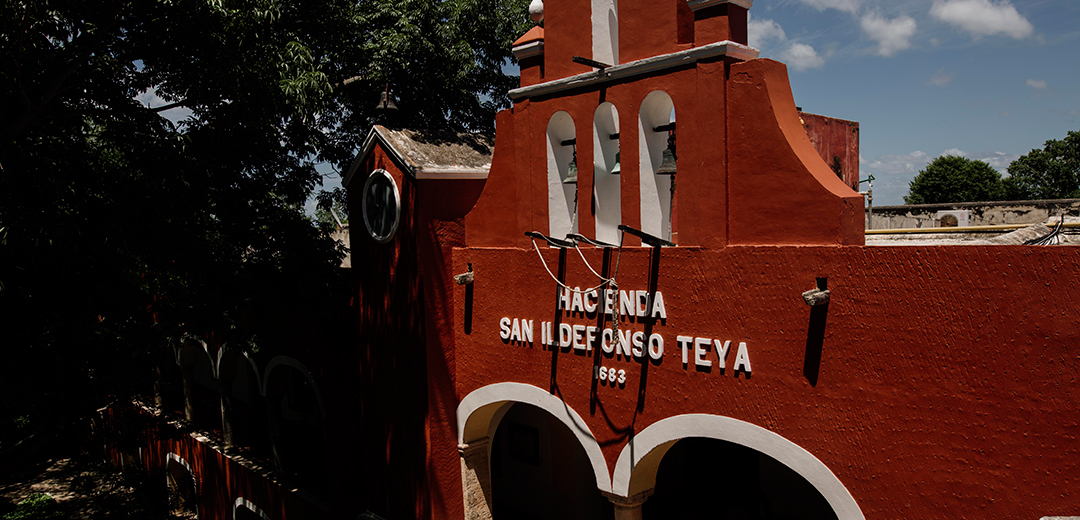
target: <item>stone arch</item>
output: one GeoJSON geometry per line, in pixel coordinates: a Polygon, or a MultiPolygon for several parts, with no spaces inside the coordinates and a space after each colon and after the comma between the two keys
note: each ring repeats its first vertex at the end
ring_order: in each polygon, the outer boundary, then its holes
{"type": "Polygon", "coordinates": [[[264,520],[271,520],[268,514],[260,508],[250,501],[243,497],[237,497],[234,503],[232,514],[233,520],[238,520],[238,511],[246,510],[255,515],[256,515],[264,520]]]}
{"type": "Polygon", "coordinates": [[[597,107],[593,118],[594,180],[593,205],[595,212],[596,239],[611,244],[619,244],[619,235],[618,226],[621,222],[621,175],[612,171],[620,159],[619,116],[617,108],[609,102],[604,102],[597,107]]]}
{"type": "Polygon", "coordinates": [[[217,429],[221,427],[221,391],[218,379],[218,361],[205,341],[186,334],[176,352],[177,362],[181,369],[184,393],[184,413],[187,420],[200,429],[217,429]]]}
{"type": "Polygon", "coordinates": [[[248,353],[236,348],[225,346],[219,351],[218,370],[222,401],[223,429],[226,444],[232,446],[241,446],[251,448],[257,452],[269,456],[269,442],[265,404],[262,396],[263,388],[261,375],[256,363],[248,353]]]}
{"type": "Polygon", "coordinates": [[[507,382],[489,385],[475,390],[462,399],[457,409],[458,440],[461,445],[491,436],[509,405],[515,403],[527,403],[542,409],[564,424],[574,435],[584,449],[592,467],[598,489],[604,492],[611,491],[611,480],[605,459],[598,443],[591,431],[580,415],[562,400],[539,388],[528,384],[507,382]]]}
{"type": "Polygon", "coordinates": [[[547,163],[549,236],[561,239],[571,233],[578,233],[578,192],[576,180],[572,182],[570,166],[575,160],[576,152],[576,134],[573,118],[566,111],[558,111],[551,116],[547,128],[547,163]],[[575,144],[562,144],[573,141],[575,144]]]}
{"type": "Polygon", "coordinates": [[[169,489],[170,505],[194,513],[198,519],[198,510],[199,482],[190,464],[178,454],[171,452],[166,455],[166,483],[169,489]]]}
{"type": "Polygon", "coordinates": [[[797,473],[813,486],[827,501],[840,520],[863,520],[864,516],[851,494],[827,466],[809,452],[772,431],[738,419],[710,414],[683,414],[658,421],[634,436],[623,449],[616,464],[612,482],[612,494],[626,497],[651,490],[655,484],[656,474],[661,460],[675,442],[684,438],[698,437],[727,441],[747,447],[769,456],[797,473]]]}
{"type": "Polygon", "coordinates": [[[668,132],[654,130],[674,122],[674,103],[665,91],[656,90],[649,93],[642,102],[639,114],[639,165],[641,230],[667,240],[672,240],[672,203],[674,195],[672,190],[673,182],[672,176],[656,174],[663,160],[663,152],[668,146],[668,132]]]}
{"type": "Polygon", "coordinates": [[[278,356],[269,361],[263,377],[263,396],[267,404],[272,456],[275,470],[295,477],[309,486],[311,491],[321,494],[326,492],[326,471],[328,459],[326,451],[325,408],[317,385],[307,368],[297,360],[286,356],[278,356]]]}

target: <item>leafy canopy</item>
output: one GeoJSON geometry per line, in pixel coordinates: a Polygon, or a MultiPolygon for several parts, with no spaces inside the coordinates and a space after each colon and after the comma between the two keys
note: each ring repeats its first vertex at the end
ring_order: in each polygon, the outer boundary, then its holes
{"type": "Polygon", "coordinates": [[[1046,141],[1044,148],[1034,150],[1012,162],[1008,168],[1009,177],[1004,180],[1007,193],[1012,200],[1080,198],[1080,131],[1070,131],[1064,139],[1060,140],[1053,139],[1046,141]]]}
{"type": "Polygon", "coordinates": [[[1005,194],[1000,174],[987,163],[958,156],[946,155],[935,159],[924,168],[909,184],[909,194],[903,198],[906,204],[924,204],[985,201],[1001,200],[1005,194]]]}
{"type": "Polygon", "coordinates": [[[301,211],[320,178],[313,165],[326,160],[343,172],[378,115],[374,109],[378,93],[388,86],[398,99],[397,125],[492,132],[495,111],[507,105],[506,91],[517,80],[502,73],[514,38],[526,30],[525,2],[509,0],[45,0],[11,0],[0,4],[0,321],[6,358],[0,369],[0,435],[19,429],[8,417],[28,417],[44,428],[43,415],[96,408],[111,396],[125,396],[144,387],[166,341],[186,331],[201,335],[214,331],[219,341],[264,347],[275,336],[274,321],[303,320],[333,312],[340,250],[301,211]],[[274,313],[284,303],[303,312],[281,320],[257,319],[274,313]],[[178,124],[162,116],[172,107],[191,113],[178,124]],[[135,98],[152,94],[160,98],[152,109],[135,98]]]}

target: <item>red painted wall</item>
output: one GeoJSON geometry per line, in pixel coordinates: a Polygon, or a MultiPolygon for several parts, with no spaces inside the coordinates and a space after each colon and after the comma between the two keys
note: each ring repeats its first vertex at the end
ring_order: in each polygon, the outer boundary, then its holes
{"type": "Polygon", "coordinates": [[[859,123],[800,111],[799,114],[809,139],[824,161],[832,168],[837,161],[843,175],[843,182],[853,189],[858,190],[859,172],[859,123]]]}
{"type": "MultiPolygon", "coordinates": [[[[596,317],[555,311],[555,286],[532,250],[471,248],[455,250],[457,269],[470,261],[477,272],[472,306],[465,305],[463,290],[457,290],[457,345],[459,396],[493,382],[516,381],[551,390],[583,417],[603,449],[611,470],[630,433],[677,413],[709,413],[742,419],[777,433],[819,457],[851,492],[867,518],[923,517],[1018,518],[1074,514],[1077,495],[1073,477],[1080,469],[1080,393],[1073,380],[1080,363],[1074,348],[1080,341],[1075,317],[1080,283],[1080,252],[1073,248],[996,247],[764,247],[683,248],[661,249],[656,287],[664,294],[668,318],[651,325],[665,340],[665,355],[659,364],[599,356],[600,364],[627,370],[626,388],[601,386],[592,394],[593,355],[540,346],[539,320],[595,326],[596,317]],[[733,340],[727,371],[702,372],[682,365],[676,334],[733,340]],[[815,286],[816,277],[827,277],[832,296],[820,342],[820,366],[806,366],[814,354],[811,312],[799,294],[815,286]],[[523,345],[499,339],[501,317],[537,319],[535,345],[523,345]],[[731,372],[737,342],[747,341],[753,374],[731,372]],[[463,335],[460,322],[472,319],[473,333],[463,335]]],[[[622,253],[618,285],[626,290],[648,288],[650,250],[628,247],[622,253]]],[[[574,252],[566,256],[567,284],[584,287],[597,283],[574,252]]],[[[554,272],[558,266],[557,251],[546,249],[543,256],[554,272]]],[[[599,250],[587,250],[586,257],[594,267],[603,262],[599,250]]],[[[623,329],[645,330],[645,323],[623,323],[623,329]]]]}

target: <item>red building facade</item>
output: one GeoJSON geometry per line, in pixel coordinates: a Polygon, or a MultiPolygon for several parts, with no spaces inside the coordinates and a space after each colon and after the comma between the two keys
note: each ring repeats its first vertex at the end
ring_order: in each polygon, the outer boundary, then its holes
{"type": "MultiPolygon", "coordinates": [[[[600,2],[548,2],[542,30],[533,30],[515,44],[522,64],[522,87],[510,93],[515,106],[499,114],[494,158],[485,180],[431,172],[421,175],[380,145],[361,156],[349,179],[354,214],[363,214],[363,180],[384,169],[401,189],[401,228],[386,244],[354,235],[353,266],[360,272],[361,352],[420,361],[396,376],[422,378],[403,395],[423,411],[423,475],[414,494],[400,502],[382,501],[374,510],[390,517],[471,518],[628,518],[708,515],[734,518],[1033,517],[1075,514],[1078,460],[1077,346],[1078,253],[1075,249],[1026,247],[864,247],[863,199],[823,161],[800,121],[782,63],[759,59],[745,41],[747,2],[622,1],[617,7],[600,2]],[[557,238],[579,234],[617,247],[551,245],[528,231],[557,238]],[[654,248],[618,226],[624,225],[675,245],[654,248]],[[676,174],[659,175],[668,147],[676,150],[676,174]],[[829,290],[828,301],[802,298],[809,289],[829,290]],[[457,284],[454,276],[468,273],[472,282],[457,284]]],[[[378,468],[369,482],[381,498],[397,476],[419,474],[387,462],[396,440],[372,435],[378,468]]]]}

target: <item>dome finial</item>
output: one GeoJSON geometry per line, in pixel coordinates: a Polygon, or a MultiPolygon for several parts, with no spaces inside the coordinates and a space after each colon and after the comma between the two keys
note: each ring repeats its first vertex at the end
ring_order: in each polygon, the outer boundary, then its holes
{"type": "Polygon", "coordinates": [[[528,10],[530,17],[538,26],[544,17],[544,5],[542,0],[533,0],[529,5],[528,10]]]}

